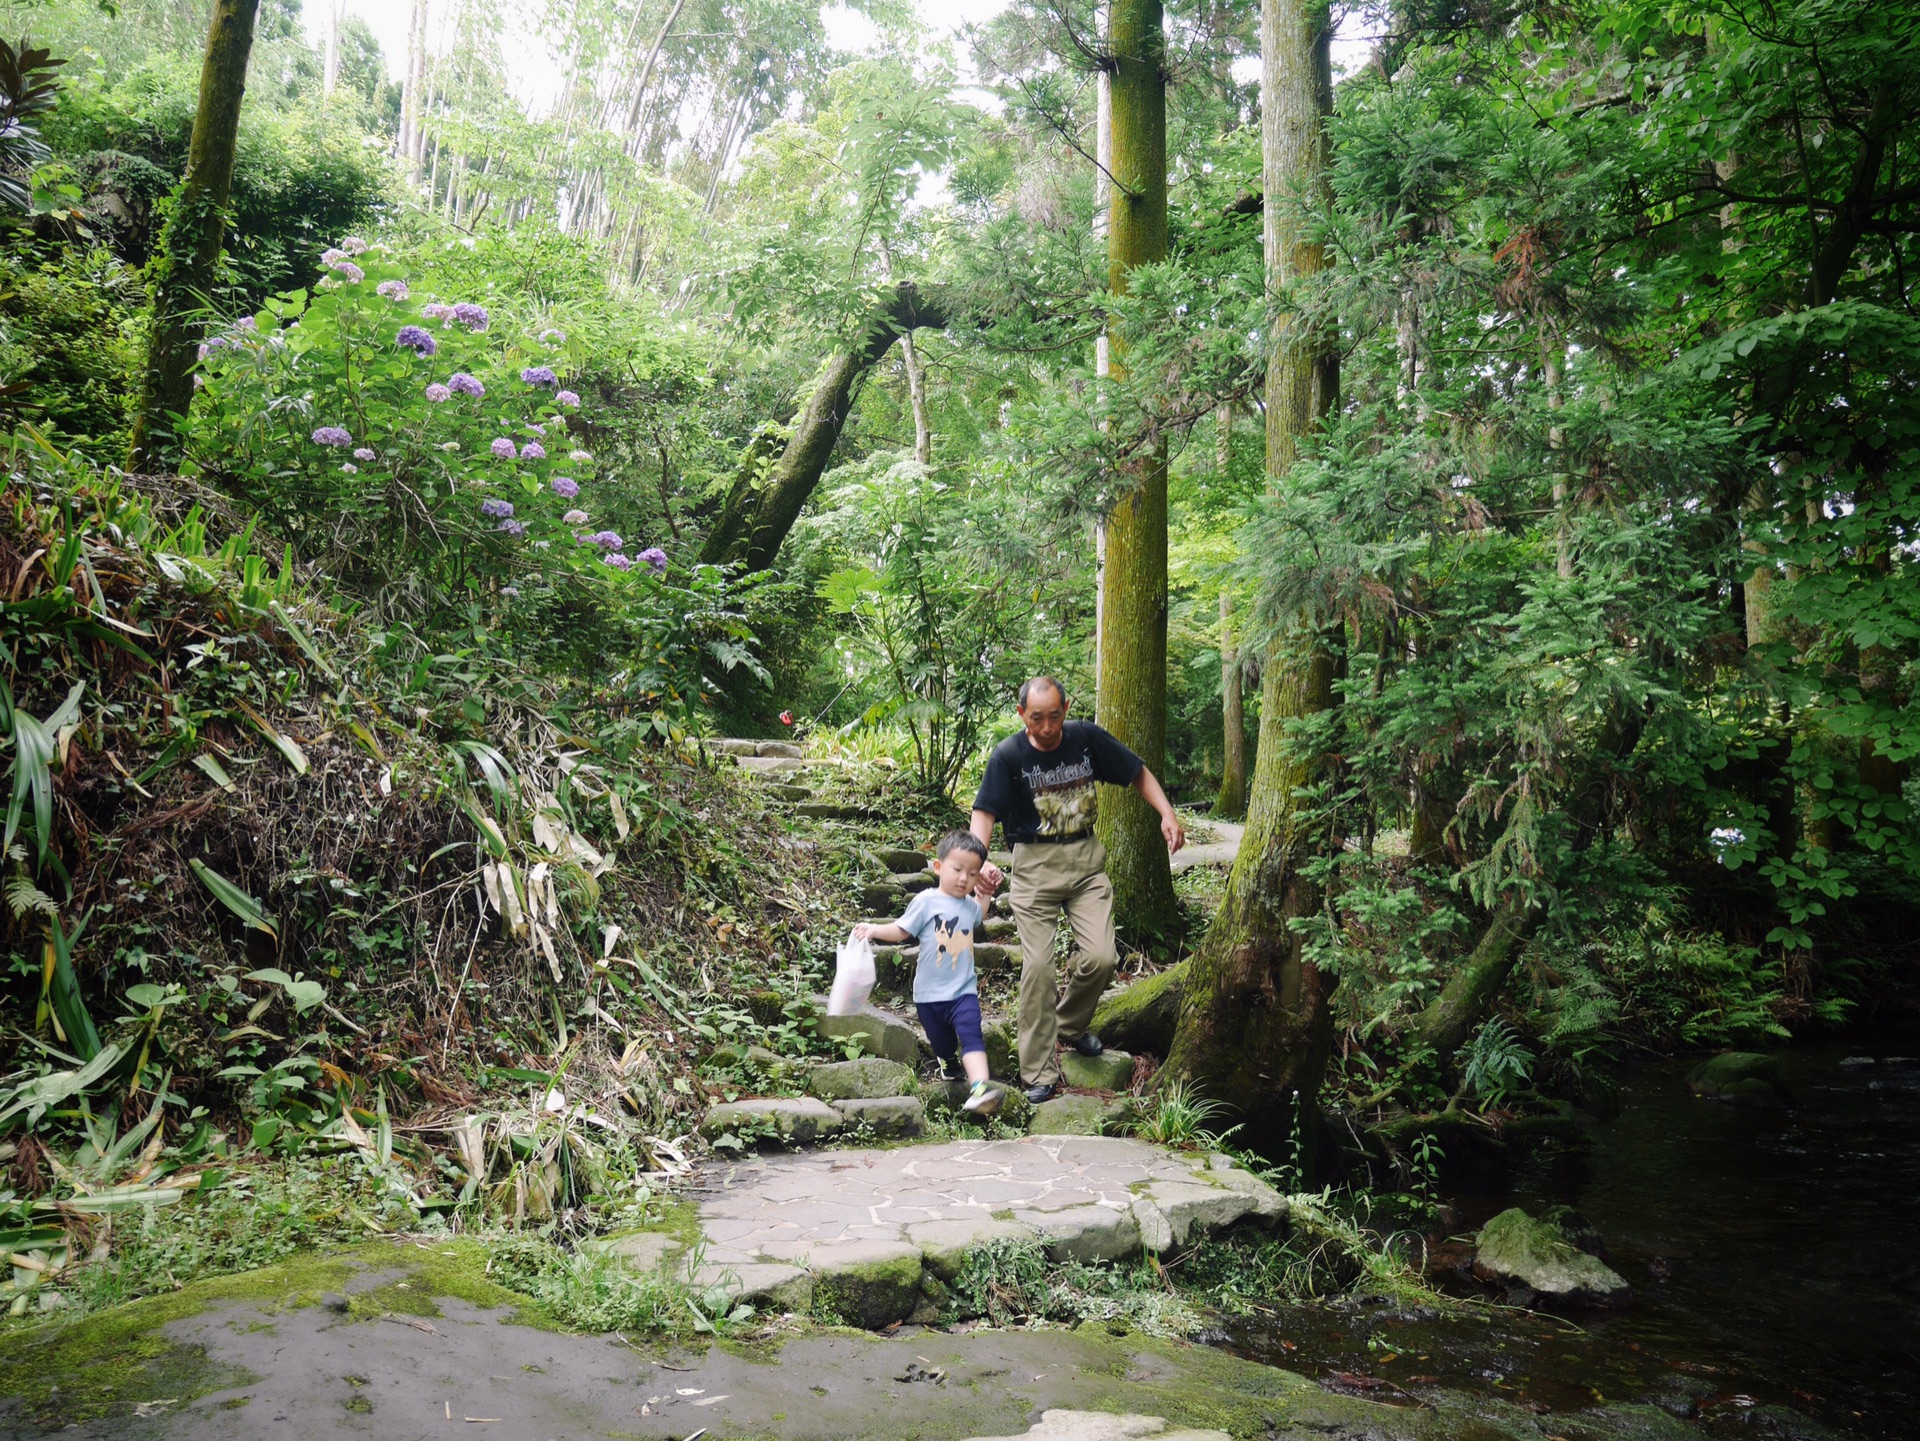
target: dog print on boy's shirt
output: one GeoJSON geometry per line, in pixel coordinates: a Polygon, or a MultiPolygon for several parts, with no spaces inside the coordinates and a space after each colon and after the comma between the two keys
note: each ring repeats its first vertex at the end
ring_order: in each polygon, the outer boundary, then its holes
{"type": "Polygon", "coordinates": [[[931,921],[936,950],[933,964],[942,971],[955,971],[972,968],[973,938],[971,929],[963,928],[959,916],[934,916],[931,921]]]}

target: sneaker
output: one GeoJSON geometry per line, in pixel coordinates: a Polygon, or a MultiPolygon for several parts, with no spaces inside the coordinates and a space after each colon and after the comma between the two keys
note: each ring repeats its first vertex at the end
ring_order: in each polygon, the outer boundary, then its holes
{"type": "Polygon", "coordinates": [[[1000,1109],[1004,1094],[984,1080],[972,1083],[967,1099],[962,1104],[961,1110],[977,1115],[990,1116],[1000,1109]]]}
{"type": "Polygon", "coordinates": [[[1042,1083],[1033,1086],[1026,1091],[1026,1098],[1032,1105],[1039,1105],[1053,1098],[1056,1092],[1057,1087],[1055,1083],[1042,1083]]]}
{"type": "Polygon", "coordinates": [[[1072,1049],[1081,1056],[1091,1058],[1100,1056],[1105,1049],[1098,1035],[1088,1030],[1072,1042],[1072,1049]]]}

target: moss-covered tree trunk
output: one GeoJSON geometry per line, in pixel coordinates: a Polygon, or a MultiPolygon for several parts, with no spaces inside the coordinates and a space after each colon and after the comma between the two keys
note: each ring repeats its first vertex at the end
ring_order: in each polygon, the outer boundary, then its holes
{"type": "Polygon", "coordinates": [[[1543,910],[1515,900],[1498,909],[1469,957],[1448,980],[1440,995],[1433,1000],[1414,1022],[1413,1034],[1417,1043],[1434,1051],[1443,1064],[1450,1061],[1490,1012],[1524,952],[1527,943],[1543,918],[1543,910]]]}
{"type": "MultiPolygon", "coordinates": [[[[1168,476],[1166,442],[1158,440],[1140,449],[1119,478],[1120,499],[1106,520],[1099,616],[1097,700],[1099,721],[1158,774],[1164,772],[1166,723],[1167,537],[1168,476]]],[[[1132,268],[1164,261],[1168,254],[1163,9],[1160,0],[1112,0],[1110,26],[1111,194],[1108,231],[1109,289],[1124,294],[1132,268]]],[[[1170,935],[1178,922],[1168,854],[1156,814],[1136,792],[1125,790],[1103,796],[1099,824],[1115,894],[1116,920],[1136,938],[1170,935]]],[[[1110,363],[1116,375],[1124,368],[1124,337],[1114,336],[1110,363]]]]}
{"type": "Polygon", "coordinates": [[[140,406],[132,437],[132,469],[152,471],[169,467],[179,454],[173,416],[186,414],[193,395],[192,369],[223,243],[247,69],[253,40],[258,0],[215,0],[202,71],[186,174],[172,199],[172,207],[160,239],[155,266],[152,327],[140,406]]]}
{"type": "Polygon", "coordinates": [[[900,282],[853,343],[832,356],[777,459],[770,459],[777,440],[763,431],[749,448],[736,479],[703,544],[700,560],[710,564],[741,562],[750,572],[771,568],[781,545],[825,472],[850,413],[854,390],[861,378],[886,355],[898,339],[918,327],[944,328],[949,318],[943,298],[922,294],[911,281],[900,282]]]}
{"type": "Polygon", "coordinates": [[[1232,593],[1224,584],[1219,596],[1223,731],[1223,756],[1222,779],[1215,806],[1215,813],[1222,818],[1237,820],[1245,814],[1247,802],[1247,758],[1242,665],[1233,626],[1232,593]]]}
{"type": "MultiPolygon", "coordinates": [[[[1335,705],[1337,626],[1279,642],[1265,658],[1259,728],[1246,832],[1220,909],[1189,965],[1180,1020],[1163,1076],[1184,1080],[1234,1111],[1250,1144],[1277,1155],[1297,1133],[1309,1152],[1318,1127],[1299,1125],[1313,1108],[1331,1045],[1330,984],[1302,954],[1302,939],[1288,923],[1319,909],[1321,891],[1304,869],[1328,842],[1327,830],[1304,809],[1297,792],[1322,774],[1326,762],[1287,734],[1291,724],[1335,705]]],[[[1331,112],[1330,14],[1317,0],[1263,0],[1262,15],[1265,237],[1268,280],[1279,301],[1267,376],[1267,467],[1272,483],[1282,483],[1297,456],[1299,443],[1334,403],[1338,374],[1324,338],[1304,325],[1286,291],[1326,267],[1327,256],[1292,197],[1311,195],[1325,184],[1327,115],[1331,112]]]]}

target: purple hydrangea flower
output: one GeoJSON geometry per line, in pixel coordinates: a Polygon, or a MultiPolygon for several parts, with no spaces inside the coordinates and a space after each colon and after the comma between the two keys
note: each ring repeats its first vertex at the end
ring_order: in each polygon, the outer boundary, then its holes
{"type": "Polygon", "coordinates": [[[622,539],[617,533],[610,530],[604,530],[585,537],[585,542],[596,545],[606,551],[619,551],[623,545],[622,539]]]}
{"type": "Polygon", "coordinates": [[[433,356],[437,351],[437,341],[429,332],[417,325],[408,325],[400,328],[395,337],[396,346],[413,350],[418,355],[424,358],[433,356]]]}
{"type": "Polygon", "coordinates": [[[364,462],[374,461],[378,457],[373,449],[365,447],[359,447],[352,452],[355,459],[364,462]]]}
{"type": "Polygon", "coordinates": [[[551,368],[543,366],[524,368],[519,376],[523,383],[538,387],[549,387],[557,385],[557,377],[551,368]]]}
{"type": "Polygon", "coordinates": [[[408,299],[410,291],[405,281],[397,279],[390,279],[379,283],[376,287],[376,294],[397,303],[408,299]]]}
{"type": "Polygon", "coordinates": [[[329,247],[321,253],[320,260],[323,268],[329,268],[349,258],[348,253],[343,249],[335,247],[329,247]]]}
{"type": "Polygon", "coordinates": [[[482,516],[493,519],[507,519],[513,517],[515,509],[513,503],[498,499],[487,499],[482,502],[480,509],[482,516]]]}
{"type": "Polygon", "coordinates": [[[640,552],[635,559],[644,563],[657,574],[664,573],[668,564],[668,557],[664,551],[656,547],[651,547],[640,552]]]}
{"type": "Polygon", "coordinates": [[[238,331],[257,332],[257,319],[253,316],[249,315],[242,317],[235,322],[233,328],[238,331]]]}
{"type": "Polygon", "coordinates": [[[562,519],[567,526],[582,525],[588,522],[589,516],[584,510],[572,509],[565,513],[562,519]]]}
{"type": "Polygon", "coordinates": [[[428,385],[425,389],[424,394],[429,401],[437,404],[445,402],[451,398],[452,392],[448,386],[435,382],[428,385]]]}
{"type": "Polygon", "coordinates": [[[424,306],[422,312],[423,318],[441,320],[444,327],[451,324],[454,312],[453,307],[444,303],[432,302],[424,306]]]}
{"type": "Polygon", "coordinates": [[[342,259],[333,263],[329,268],[350,284],[358,284],[364,277],[364,272],[361,267],[349,260],[342,259]]]}
{"type": "Polygon", "coordinates": [[[583,449],[577,449],[570,452],[569,458],[576,463],[592,463],[593,457],[589,452],[583,449]]]}
{"type": "Polygon", "coordinates": [[[341,470],[344,474],[352,475],[358,473],[358,467],[352,463],[342,463],[341,470]]]}
{"type": "Polygon", "coordinates": [[[544,436],[546,433],[546,427],[536,423],[529,423],[526,428],[536,434],[544,436]]]}
{"type": "Polygon", "coordinates": [[[536,441],[528,441],[520,450],[519,455],[522,460],[545,460],[546,452],[543,446],[536,441]]]}
{"type": "Polygon", "coordinates": [[[451,313],[453,319],[471,331],[482,332],[488,328],[489,318],[487,310],[478,304],[467,302],[461,302],[454,305],[451,313]]]}
{"type": "Polygon", "coordinates": [[[472,375],[462,372],[452,374],[447,383],[448,387],[453,393],[467,395],[477,399],[485,395],[484,385],[472,375]]]}
{"type": "Polygon", "coordinates": [[[579,490],[578,483],[568,477],[562,476],[554,476],[549,483],[549,487],[552,492],[563,499],[572,499],[578,496],[579,490]]]}
{"type": "Polygon", "coordinates": [[[315,443],[325,446],[337,448],[344,448],[352,445],[352,437],[346,429],[336,426],[324,426],[312,432],[312,439],[315,443]]]}
{"type": "Polygon", "coordinates": [[[623,554],[615,552],[602,557],[603,562],[609,566],[622,571],[629,571],[635,563],[623,554]]]}
{"type": "Polygon", "coordinates": [[[563,343],[566,339],[565,333],[557,329],[550,328],[541,330],[538,338],[541,343],[550,345],[563,343]]]}
{"type": "Polygon", "coordinates": [[[499,531],[514,537],[524,536],[526,530],[526,524],[514,519],[505,519],[496,527],[499,531]]]}
{"type": "Polygon", "coordinates": [[[577,408],[580,404],[580,399],[577,393],[561,388],[554,397],[556,403],[571,408],[577,408]]]}
{"type": "Polygon", "coordinates": [[[490,445],[490,452],[498,459],[507,460],[515,459],[517,449],[511,439],[504,437],[498,437],[490,445]]]}
{"type": "Polygon", "coordinates": [[[343,238],[341,248],[347,255],[357,255],[365,252],[368,248],[367,242],[356,236],[350,235],[343,238]]]}

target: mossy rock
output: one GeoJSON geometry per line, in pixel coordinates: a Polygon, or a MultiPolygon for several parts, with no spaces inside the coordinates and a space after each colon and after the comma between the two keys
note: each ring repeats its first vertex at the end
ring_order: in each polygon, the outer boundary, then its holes
{"type": "Polygon", "coordinates": [[[831,1270],[815,1272],[812,1298],[817,1309],[827,1311],[847,1324],[874,1331],[908,1318],[919,1304],[924,1262],[918,1248],[904,1242],[875,1243],[869,1256],[837,1262],[831,1270]]]}
{"type": "Polygon", "coordinates": [[[1707,1098],[1748,1105],[1779,1105],[1791,1100],[1791,1089],[1784,1064],[1780,1057],[1765,1054],[1733,1051],[1714,1056],[1694,1068],[1688,1075],[1687,1084],[1694,1094],[1707,1098]]]}
{"type": "Polygon", "coordinates": [[[926,871],[930,857],[916,850],[901,848],[886,848],[876,852],[873,858],[892,874],[911,875],[926,871]]]}
{"type": "Polygon", "coordinates": [[[1117,1135],[1125,1132],[1133,1120],[1134,1110],[1130,1098],[1104,1099],[1094,1096],[1069,1094],[1056,1097],[1035,1108],[1028,1128],[1031,1134],[1074,1135],[1117,1135]]]}
{"type": "Polygon", "coordinates": [[[846,1120],[849,1127],[881,1139],[909,1139],[925,1133],[925,1111],[921,1101],[915,1096],[895,1095],[885,1097],[853,1098],[834,1101],[832,1105],[846,1120]]]}
{"type": "Polygon", "coordinates": [[[990,1074],[994,1079],[1014,1083],[1021,1079],[1019,1071],[1017,1029],[1013,1021],[1002,1021],[989,1024],[983,1028],[983,1041],[990,1074]]]}
{"type": "Polygon", "coordinates": [[[923,1099],[928,1110],[937,1113],[951,1113],[958,1119],[983,1125],[992,1120],[1013,1131],[1025,1131],[1029,1126],[1034,1109],[1021,1090],[996,1080],[989,1083],[1003,1095],[1000,1108],[989,1117],[962,1111],[961,1106],[970,1093],[970,1084],[963,1080],[937,1082],[924,1088],[923,1099]]]}
{"type": "Polygon", "coordinates": [[[1480,1230],[1473,1272],[1481,1279],[1532,1292],[1543,1300],[1576,1305],[1617,1306],[1631,1303],[1632,1292],[1626,1281],[1598,1258],[1576,1247],[1564,1231],[1550,1219],[1536,1218],[1516,1206],[1495,1216],[1480,1230]]]}
{"type": "Polygon", "coordinates": [[[1060,1061],[1063,1077],[1067,1085],[1078,1088],[1123,1093],[1131,1088],[1134,1065],[1133,1056],[1125,1051],[1107,1049],[1097,1056],[1087,1057],[1070,1050],[1062,1054],[1060,1061]]]}
{"type": "Polygon", "coordinates": [[[904,1022],[872,1007],[868,1007],[852,1015],[836,1017],[822,1015],[815,1024],[819,1035],[833,1043],[853,1042],[867,1055],[885,1057],[908,1066],[916,1066],[921,1058],[922,1045],[918,1032],[904,1022]]]}
{"type": "Polygon", "coordinates": [[[710,1141],[728,1140],[734,1143],[772,1141],[804,1146],[839,1132],[847,1124],[839,1112],[814,1097],[792,1098],[760,1098],[721,1103],[711,1108],[700,1123],[699,1133],[710,1141]]]}
{"type": "Polygon", "coordinates": [[[1188,962],[1183,961],[1108,995],[1096,1009],[1091,1028],[1108,1044],[1132,1052],[1142,1052],[1163,1057],[1169,1054],[1180,1011],[1188,962]]]}
{"type": "Polygon", "coordinates": [[[867,1056],[856,1059],[817,1066],[808,1075],[807,1089],[810,1094],[824,1101],[910,1096],[917,1091],[917,1081],[913,1069],[897,1061],[878,1056],[867,1056]]]}

